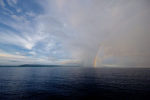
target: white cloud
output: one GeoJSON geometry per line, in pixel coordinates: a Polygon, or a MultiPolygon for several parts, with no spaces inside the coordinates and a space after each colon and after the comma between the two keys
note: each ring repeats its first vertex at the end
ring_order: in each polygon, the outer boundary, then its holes
{"type": "Polygon", "coordinates": [[[31,12],[26,12],[26,15],[31,17],[35,17],[37,15],[35,13],[31,12]]]}
{"type": "Polygon", "coordinates": [[[36,55],[36,52],[32,51],[28,53],[32,55],[34,55],[32,56],[36,55]]]}
{"type": "MultiPolygon", "coordinates": [[[[1,52],[0,55],[0,64],[3,65],[15,65],[30,64],[52,64],[51,60],[50,62],[49,59],[45,58],[36,58],[32,57],[24,56],[17,54],[12,54],[4,52],[1,52]]],[[[52,62],[55,64],[59,64],[59,62],[55,61],[52,62]]]]}

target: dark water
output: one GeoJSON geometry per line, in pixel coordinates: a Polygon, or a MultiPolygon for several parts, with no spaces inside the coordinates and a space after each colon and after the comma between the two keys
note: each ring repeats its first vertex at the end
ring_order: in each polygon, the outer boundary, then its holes
{"type": "Polygon", "coordinates": [[[99,100],[103,99],[108,100],[114,99],[127,100],[144,100],[142,99],[150,100],[150,69],[132,68],[121,68],[87,68],[71,67],[73,68],[67,67],[32,67],[21,67],[23,68],[15,67],[1,67],[0,70],[0,100],[53,100],[57,99],[62,100],[95,100],[99,100]]]}

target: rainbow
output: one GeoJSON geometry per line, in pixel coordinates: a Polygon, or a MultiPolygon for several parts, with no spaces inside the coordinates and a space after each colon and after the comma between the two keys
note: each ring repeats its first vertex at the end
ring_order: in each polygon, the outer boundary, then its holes
{"type": "Polygon", "coordinates": [[[98,56],[96,55],[94,59],[93,66],[96,67],[97,63],[98,56]]]}
{"type": "Polygon", "coordinates": [[[96,69],[97,63],[97,62],[99,58],[98,56],[99,56],[101,46],[99,46],[98,50],[94,59],[93,63],[93,67],[95,67],[96,69]]]}

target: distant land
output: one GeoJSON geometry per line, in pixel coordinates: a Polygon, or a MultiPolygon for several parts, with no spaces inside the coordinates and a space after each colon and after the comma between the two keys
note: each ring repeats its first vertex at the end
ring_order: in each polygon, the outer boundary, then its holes
{"type": "Polygon", "coordinates": [[[80,66],[68,65],[47,65],[33,64],[25,64],[21,65],[0,65],[0,67],[78,67],[80,66]]]}
{"type": "MultiPolygon", "coordinates": [[[[40,64],[24,64],[22,65],[0,65],[0,67],[82,67],[79,65],[46,65],[42,64],[44,65],[40,64]]],[[[101,66],[99,67],[95,67],[98,68],[109,68],[113,69],[111,68],[124,69],[130,69],[128,68],[132,69],[136,69],[134,68],[139,69],[150,69],[149,67],[138,67],[128,66],[124,67],[126,66],[122,67],[115,67],[105,66],[101,66]]],[[[91,68],[96,68],[94,67],[90,66],[86,66],[86,68],[90,68],[89,67],[91,68]]]]}

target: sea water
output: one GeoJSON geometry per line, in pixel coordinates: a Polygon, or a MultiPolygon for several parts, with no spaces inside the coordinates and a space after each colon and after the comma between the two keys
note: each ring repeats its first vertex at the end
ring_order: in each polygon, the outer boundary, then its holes
{"type": "Polygon", "coordinates": [[[146,68],[97,68],[75,67],[0,67],[0,100],[59,100],[90,100],[88,99],[95,100],[99,100],[103,99],[108,100],[114,99],[125,100],[141,100],[145,99],[150,100],[150,69],[146,68]]]}

